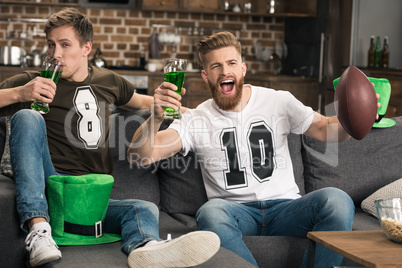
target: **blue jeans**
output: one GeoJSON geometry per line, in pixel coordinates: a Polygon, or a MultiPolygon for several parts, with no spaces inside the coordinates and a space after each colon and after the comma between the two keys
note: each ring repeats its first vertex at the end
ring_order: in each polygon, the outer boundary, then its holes
{"type": "MultiPolygon", "coordinates": [[[[286,199],[244,203],[240,203],[219,199],[213,199],[204,204],[197,213],[196,217],[198,225],[201,230],[208,230],[217,233],[221,240],[221,246],[234,252],[256,266],[259,266],[243,241],[241,236],[284,236],[305,237],[309,231],[322,231],[351,230],[354,216],[354,205],[352,199],[344,192],[335,188],[325,188],[307,194],[300,198],[292,200],[286,199]]],[[[342,256],[324,247],[317,244],[314,267],[324,267],[339,266],[342,261],[342,256]]],[[[307,263],[307,250],[303,260],[302,267],[306,267],[307,263]]]]}
{"type": "MultiPolygon", "coordinates": [[[[11,118],[10,149],[11,160],[17,192],[17,211],[19,215],[22,229],[28,231],[26,224],[27,220],[37,217],[43,217],[49,222],[48,206],[45,191],[47,178],[52,175],[60,175],[55,169],[52,163],[48,147],[46,125],[42,115],[35,111],[27,110],[20,110],[11,118]]],[[[109,233],[119,233],[122,237],[122,251],[128,254],[137,247],[151,240],[161,240],[159,237],[159,211],[156,205],[150,202],[139,200],[110,200],[104,224],[104,232],[109,233]]]]}

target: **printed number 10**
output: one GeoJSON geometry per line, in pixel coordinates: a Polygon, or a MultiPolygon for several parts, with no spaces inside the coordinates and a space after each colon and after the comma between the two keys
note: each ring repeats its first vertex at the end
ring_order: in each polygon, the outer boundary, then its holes
{"type": "MultiPolygon", "coordinates": [[[[263,123],[259,122],[250,125],[247,143],[250,153],[252,166],[251,167],[253,176],[260,182],[267,181],[272,175],[274,169],[273,158],[274,153],[273,150],[273,144],[272,133],[268,127],[263,123]]],[[[246,167],[242,166],[241,156],[239,155],[238,142],[234,127],[229,129],[224,129],[221,134],[222,150],[226,151],[226,161],[228,164],[228,169],[224,171],[226,182],[226,186],[228,189],[241,187],[247,185],[246,176],[246,167]]]]}

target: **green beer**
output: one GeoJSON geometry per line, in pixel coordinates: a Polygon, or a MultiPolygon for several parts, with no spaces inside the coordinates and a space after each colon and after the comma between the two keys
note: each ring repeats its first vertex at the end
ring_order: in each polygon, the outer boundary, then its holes
{"type": "Polygon", "coordinates": [[[33,101],[31,105],[31,109],[35,110],[42,114],[47,114],[49,111],[50,110],[49,105],[43,105],[46,103],[36,100],[34,101],[33,101]]]}
{"type": "Polygon", "coordinates": [[[51,79],[52,77],[55,84],[56,82],[56,85],[58,81],[61,76],[62,72],[61,70],[56,71],[55,75],[53,77],[54,71],[48,70],[41,70],[40,75],[42,77],[51,79]]]}
{"type": "MultiPolygon", "coordinates": [[[[175,92],[181,95],[181,92],[183,87],[184,81],[186,74],[185,72],[169,72],[171,73],[166,73],[164,76],[164,81],[172,83],[176,85],[178,89],[175,92]]],[[[176,111],[173,109],[168,107],[164,107],[164,110],[168,113],[172,114],[171,117],[176,119],[180,118],[180,114],[175,114],[176,111]]]]}
{"type": "MultiPolygon", "coordinates": [[[[177,90],[175,92],[181,95],[185,77],[186,75],[187,61],[183,59],[169,58],[164,60],[164,81],[171,83],[177,86],[177,90]]],[[[163,118],[174,119],[181,119],[181,114],[180,107],[176,112],[174,109],[167,107],[163,107],[164,111],[163,118]]]]}
{"type": "MultiPolygon", "coordinates": [[[[58,81],[61,76],[62,72],[62,62],[55,59],[47,58],[43,65],[45,67],[41,70],[40,75],[41,77],[51,79],[57,84],[58,81]]],[[[49,104],[38,100],[36,100],[31,103],[31,109],[35,110],[42,114],[46,114],[49,112],[50,108],[49,109],[49,104]]]]}

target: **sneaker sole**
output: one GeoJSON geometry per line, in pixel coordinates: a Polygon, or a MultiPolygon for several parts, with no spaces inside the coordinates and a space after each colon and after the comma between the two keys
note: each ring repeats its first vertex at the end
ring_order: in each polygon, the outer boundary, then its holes
{"type": "Polygon", "coordinates": [[[163,244],[139,248],[133,251],[129,254],[128,261],[129,267],[134,268],[147,268],[184,267],[190,267],[204,263],[217,253],[220,247],[220,239],[215,233],[207,231],[195,231],[179,237],[163,244]]]}
{"type": "Polygon", "coordinates": [[[44,252],[41,254],[30,260],[30,265],[33,267],[39,266],[49,262],[57,260],[61,258],[62,257],[61,253],[58,249],[55,249],[51,250],[44,252]]]}

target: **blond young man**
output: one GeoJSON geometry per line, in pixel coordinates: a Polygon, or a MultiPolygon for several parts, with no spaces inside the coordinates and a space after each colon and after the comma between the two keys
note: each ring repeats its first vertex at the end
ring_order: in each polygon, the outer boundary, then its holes
{"type": "MultiPolygon", "coordinates": [[[[212,99],[206,101],[193,110],[187,110],[180,120],[175,120],[167,130],[157,132],[162,121],[162,105],[177,109],[180,105],[180,97],[173,92],[175,86],[166,82],[161,84],[155,92],[155,108],[153,116],[138,129],[134,136],[128,152],[128,159],[135,163],[147,164],[180,153],[185,154],[192,150],[199,160],[209,201],[202,206],[197,213],[196,219],[200,229],[213,231],[220,237],[222,246],[236,253],[254,265],[259,266],[242,239],[243,235],[273,236],[277,235],[306,237],[307,231],[332,230],[351,230],[354,214],[354,206],[350,197],[344,192],[335,188],[326,188],[301,196],[295,182],[287,140],[288,133],[303,134],[322,141],[331,142],[343,141],[349,138],[336,117],[327,118],[306,107],[288,92],[281,91],[244,84],[247,67],[242,60],[240,43],[230,32],[220,32],[201,40],[198,45],[198,58],[203,69],[201,73],[203,80],[208,84],[212,94],[212,99]],[[142,147],[136,146],[141,139],[142,147]]],[[[315,262],[316,267],[339,266],[343,257],[323,247],[317,247],[315,262]]],[[[302,266],[306,265],[306,257],[302,266]]]]}

